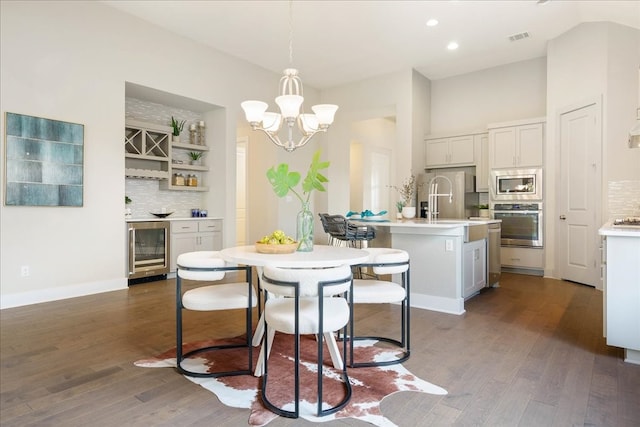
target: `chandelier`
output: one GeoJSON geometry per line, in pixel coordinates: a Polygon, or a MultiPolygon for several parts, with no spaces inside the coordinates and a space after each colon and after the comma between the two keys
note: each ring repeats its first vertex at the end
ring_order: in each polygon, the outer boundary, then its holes
{"type": "MultiPolygon", "coordinates": [[[[330,104],[319,104],[311,107],[314,114],[305,113],[303,105],[304,100],[302,82],[298,74],[298,70],[293,68],[286,68],[283,76],[280,80],[279,95],[275,100],[281,113],[267,112],[268,104],[262,101],[250,100],[242,102],[241,106],[252,129],[264,132],[273,143],[289,152],[303,146],[318,132],[325,132],[333,122],[338,106],[330,104]],[[286,128],[286,139],[282,141],[279,135],[281,128],[286,128]],[[298,141],[294,141],[294,133],[302,135],[298,141]]],[[[292,64],[292,6],[290,1],[289,8],[289,60],[292,64]]]]}

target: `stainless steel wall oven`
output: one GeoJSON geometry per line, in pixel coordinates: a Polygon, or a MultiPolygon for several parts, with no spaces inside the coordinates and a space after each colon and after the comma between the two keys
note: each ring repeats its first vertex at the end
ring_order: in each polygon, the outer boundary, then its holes
{"type": "Polygon", "coordinates": [[[128,262],[129,266],[128,273],[129,284],[133,284],[145,281],[149,281],[150,278],[158,279],[163,278],[155,276],[166,276],[170,269],[169,238],[169,221],[142,221],[140,222],[128,222],[129,247],[128,250],[128,262]]]}
{"type": "Polygon", "coordinates": [[[501,246],[506,246],[543,248],[543,203],[539,202],[535,203],[492,203],[492,218],[501,220],[501,246]]]}

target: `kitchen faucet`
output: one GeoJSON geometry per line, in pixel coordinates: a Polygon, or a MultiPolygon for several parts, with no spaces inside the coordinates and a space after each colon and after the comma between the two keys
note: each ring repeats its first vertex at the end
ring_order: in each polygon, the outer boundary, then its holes
{"type": "Polygon", "coordinates": [[[440,175],[436,175],[430,180],[429,185],[429,190],[428,201],[429,205],[428,216],[428,221],[433,220],[437,214],[438,197],[449,196],[449,203],[452,203],[453,199],[453,185],[451,181],[448,177],[440,175]],[[440,178],[444,178],[449,184],[449,193],[438,194],[438,186],[437,179],[440,178]]]}

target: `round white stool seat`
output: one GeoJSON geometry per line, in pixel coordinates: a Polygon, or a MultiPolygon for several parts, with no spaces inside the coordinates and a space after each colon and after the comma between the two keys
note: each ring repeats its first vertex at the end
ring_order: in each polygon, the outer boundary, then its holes
{"type": "MultiPolygon", "coordinates": [[[[369,253],[368,264],[385,264],[402,263],[409,260],[409,253],[403,250],[388,248],[368,248],[364,250],[369,253]]],[[[404,272],[408,269],[408,265],[401,265],[397,266],[374,266],[372,271],[376,274],[396,274],[404,272]]]]}
{"type": "MultiPolygon", "coordinates": [[[[278,331],[288,334],[295,334],[295,319],[293,315],[295,307],[295,298],[273,298],[268,300],[265,306],[265,318],[269,326],[278,331]]],[[[347,302],[344,298],[335,298],[329,297],[323,299],[323,327],[324,331],[335,331],[340,329],[346,325],[349,320],[349,306],[347,302]]],[[[301,298],[299,305],[299,334],[315,334],[319,333],[319,306],[317,298],[301,298]]]]}
{"type": "MultiPolygon", "coordinates": [[[[211,311],[233,309],[242,309],[247,308],[248,294],[248,286],[244,283],[231,283],[227,284],[221,284],[205,286],[190,290],[184,293],[182,299],[182,303],[185,309],[196,311],[211,311]]],[[[252,307],[256,307],[257,301],[255,293],[252,293],[252,307]]]]}
{"type": "Polygon", "coordinates": [[[177,274],[183,279],[199,281],[214,281],[223,279],[225,275],[225,271],[196,271],[187,269],[194,268],[202,269],[223,267],[227,264],[221,259],[218,251],[197,251],[180,254],[177,259],[177,274]]]}
{"type": "Polygon", "coordinates": [[[405,288],[397,283],[379,280],[358,279],[354,279],[353,303],[395,303],[403,301],[406,297],[406,292],[405,288]]]}

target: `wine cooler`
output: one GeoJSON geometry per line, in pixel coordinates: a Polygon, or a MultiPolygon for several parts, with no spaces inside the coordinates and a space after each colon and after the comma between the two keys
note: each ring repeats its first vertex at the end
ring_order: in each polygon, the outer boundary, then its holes
{"type": "Polygon", "coordinates": [[[128,278],[130,285],[146,281],[165,278],[170,269],[169,238],[169,221],[144,221],[140,222],[128,222],[129,246],[128,252],[129,264],[128,278]]]}

